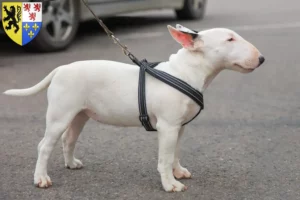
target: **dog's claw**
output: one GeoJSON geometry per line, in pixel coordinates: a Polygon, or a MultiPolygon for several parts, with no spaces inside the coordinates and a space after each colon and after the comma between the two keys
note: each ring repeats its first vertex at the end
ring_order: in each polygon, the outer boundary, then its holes
{"type": "Polygon", "coordinates": [[[39,188],[47,188],[51,186],[52,186],[52,182],[47,180],[47,183],[44,185],[43,185],[41,180],[36,186],[39,188]]]}
{"type": "Polygon", "coordinates": [[[43,177],[40,177],[38,180],[38,182],[35,182],[34,185],[39,188],[47,188],[53,185],[52,184],[52,183],[49,177],[47,176],[43,177]]]}
{"type": "Polygon", "coordinates": [[[172,182],[172,183],[169,184],[165,183],[164,188],[166,192],[181,192],[186,190],[187,188],[187,187],[178,181],[176,181],[175,178],[172,182]]]}
{"type": "MultiPolygon", "coordinates": [[[[174,184],[173,187],[172,192],[177,192],[179,190],[176,190],[177,188],[174,184]]],[[[182,191],[186,191],[187,190],[187,186],[185,186],[180,190],[182,191]]]]}
{"type": "Polygon", "coordinates": [[[176,186],[174,184],[173,187],[172,192],[176,192],[176,186]]]}

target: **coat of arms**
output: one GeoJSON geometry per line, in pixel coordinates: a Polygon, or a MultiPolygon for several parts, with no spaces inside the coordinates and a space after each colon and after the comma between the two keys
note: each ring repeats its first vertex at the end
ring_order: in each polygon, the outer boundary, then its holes
{"type": "Polygon", "coordinates": [[[2,2],[2,22],[4,30],[9,37],[16,43],[22,46],[26,45],[36,37],[40,31],[42,24],[42,2],[2,2]]]}

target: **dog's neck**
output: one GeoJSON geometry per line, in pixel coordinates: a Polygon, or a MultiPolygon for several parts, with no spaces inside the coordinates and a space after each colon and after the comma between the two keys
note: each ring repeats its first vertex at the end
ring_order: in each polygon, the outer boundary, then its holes
{"type": "Polygon", "coordinates": [[[206,58],[202,53],[198,52],[191,52],[183,48],[175,54],[171,55],[168,62],[170,70],[174,73],[181,79],[189,84],[193,87],[201,92],[205,92],[204,91],[215,77],[216,77],[223,68],[216,63],[213,59],[206,58]]]}

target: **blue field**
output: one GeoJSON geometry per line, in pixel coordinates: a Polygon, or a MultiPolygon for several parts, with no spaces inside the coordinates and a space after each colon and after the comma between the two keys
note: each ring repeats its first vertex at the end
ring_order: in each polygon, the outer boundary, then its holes
{"type": "Polygon", "coordinates": [[[42,22],[23,22],[22,25],[22,46],[26,45],[28,43],[34,39],[38,34],[42,26],[42,22]]]}

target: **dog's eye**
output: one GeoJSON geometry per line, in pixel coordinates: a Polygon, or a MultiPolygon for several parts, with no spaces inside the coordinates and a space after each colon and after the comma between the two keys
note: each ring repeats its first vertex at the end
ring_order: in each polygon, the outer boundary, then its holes
{"type": "Polygon", "coordinates": [[[232,38],[230,38],[226,40],[230,42],[234,41],[234,38],[230,37],[232,38]]]}

